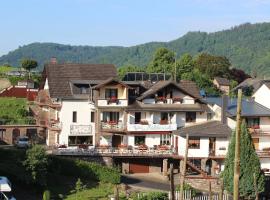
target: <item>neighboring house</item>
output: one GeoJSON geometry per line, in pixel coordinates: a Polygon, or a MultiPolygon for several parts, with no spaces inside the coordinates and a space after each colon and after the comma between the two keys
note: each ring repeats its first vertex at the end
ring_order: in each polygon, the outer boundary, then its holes
{"type": "Polygon", "coordinates": [[[95,119],[97,114],[93,99],[94,94],[92,88],[96,85],[109,78],[118,76],[114,65],[104,64],[63,64],[51,63],[44,66],[41,89],[36,100],[36,104],[32,108],[40,125],[43,126],[47,134],[47,145],[52,146],[59,144],[63,144],[72,147],[76,147],[80,145],[86,145],[90,147],[93,147],[95,143],[95,127],[96,129],[95,119]]]}
{"type": "Polygon", "coordinates": [[[237,91],[235,90],[241,89],[245,92],[247,90],[251,90],[252,94],[256,92],[264,83],[270,82],[270,80],[268,80],[257,78],[248,78],[242,82],[234,88],[233,87],[232,91],[237,91]]]}
{"type": "Polygon", "coordinates": [[[213,81],[213,84],[221,91],[226,94],[229,94],[230,90],[230,81],[228,79],[220,77],[215,77],[213,81]]]}
{"type": "Polygon", "coordinates": [[[264,83],[258,88],[257,89],[252,96],[255,99],[253,100],[264,106],[270,109],[270,100],[269,102],[270,96],[270,82],[266,82],[264,83]]]}
{"type": "MultiPolygon", "coordinates": [[[[256,102],[252,99],[242,99],[242,108],[241,115],[242,119],[246,121],[247,125],[252,136],[253,143],[261,162],[261,166],[263,170],[269,173],[270,169],[270,109],[256,102]]],[[[207,102],[209,103],[210,107],[214,113],[213,119],[218,120],[222,119],[222,105],[228,108],[226,110],[226,115],[227,119],[226,120],[229,127],[234,131],[236,123],[237,99],[229,99],[227,103],[223,104],[222,98],[207,98],[207,102]]]]}

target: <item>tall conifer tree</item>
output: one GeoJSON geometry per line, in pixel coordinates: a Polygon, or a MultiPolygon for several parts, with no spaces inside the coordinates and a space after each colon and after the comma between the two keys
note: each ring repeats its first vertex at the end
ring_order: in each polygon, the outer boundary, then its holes
{"type": "MultiPolygon", "coordinates": [[[[254,186],[254,174],[255,174],[257,186],[257,191],[260,193],[264,191],[265,180],[264,179],[264,175],[260,167],[260,161],[252,142],[251,135],[248,130],[244,121],[243,120],[241,127],[240,150],[240,172],[239,193],[240,197],[255,197],[256,192],[254,186]]],[[[234,131],[231,138],[228,151],[225,162],[225,168],[222,174],[224,182],[224,187],[229,193],[233,193],[233,187],[234,167],[234,163],[235,141],[235,131],[234,131]]]]}

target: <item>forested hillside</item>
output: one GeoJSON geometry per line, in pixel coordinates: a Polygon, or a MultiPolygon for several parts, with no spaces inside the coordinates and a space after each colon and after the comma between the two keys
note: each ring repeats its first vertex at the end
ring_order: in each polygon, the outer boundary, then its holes
{"type": "Polygon", "coordinates": [[[81,46],[74,46],[49,43],[35,43],[23,46],[1,57],[0,58],[0,64],[8,63],[14,66],[18,66],[21,59],[24,58],[32,58],[38,61],[40,70],[42,68],[44,63],[48,61],[51,57],[55,57],[61,62],[99,63],[112,63],[118,66],[129,65],[146,66],[152,58],[154,51],[159,47],[164,47],[177,52],[177,56],[179,57],[184,53],[189,53],[192,55],[197,55],[198,53],[207,52],[214,55],[226,56],[231,62],[233,67],[243,69],[248,73],[256,71],[258,75],[270,77],[270,23],[259,23],[257,24],[245,24],[226,30],[213,33],[197,32],[190,32],[178,39],[168,42],[153,42],[131,47],[103,47],[81,46]]]}

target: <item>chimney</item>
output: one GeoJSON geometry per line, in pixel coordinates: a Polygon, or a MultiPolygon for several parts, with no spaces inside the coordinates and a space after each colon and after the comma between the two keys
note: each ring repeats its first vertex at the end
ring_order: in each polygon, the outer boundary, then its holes
{"type": "Polygon", "coordinates": [[[57,60],[56,57],[52,57],[50,60],[50,64],[57,64],[57,60]]]}
{"type": "Polygon", "coordinates": [[[221,123],[223,124],[227,124],[227,117],[226,115],[228,103],[228,96],[224,94],[223,96],[222,94],[222,98],[221,113],[221,123]]]}

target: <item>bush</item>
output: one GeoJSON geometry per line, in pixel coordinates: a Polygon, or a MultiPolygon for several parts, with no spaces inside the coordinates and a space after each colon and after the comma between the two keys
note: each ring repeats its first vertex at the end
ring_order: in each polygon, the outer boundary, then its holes
{"type": "Polygon", "coordinates": [[[37,183],[40,185],[46,185],[47,181],[47,179],[48,165],[49,165],[47,156],[44,148],[38,145],[36,145],[26,151],[26,159],[23,163],[23,164],[29,172],[30,172],[35,183],[37,183]]]}
{"type": "Polygon", "coordinates": [[[51,160],[50,171],[55,173],[56,172],[60,174],[68,176],[83,177],[89,179],[100,181],[108,183],[116,184],[120,183],[120,172],[115,168],[103,166],[99,164],[92,162],[86,162],[88,161],[70,159],[57,157],[55,156],[51,156],[50,158],[51,160]]]}
{"type": "MultiPolygon", "coordinates": [[[[188,184],[186,183],[184,183],[184,188],[183,186],[184,191],[191,191],[191,196],[194,197],[195,197],[198,192],[197,190],[188,184]]],[[[176,191],[180,191],[180,185],[177,185],[176,190],[176,191]]]]}
{"type": "Polygon", "coordinates": [[[43,200],[50,200],[50,195],[51,197],[50,192],[49,190],[45,190],[43,194],[43,200]]]}

